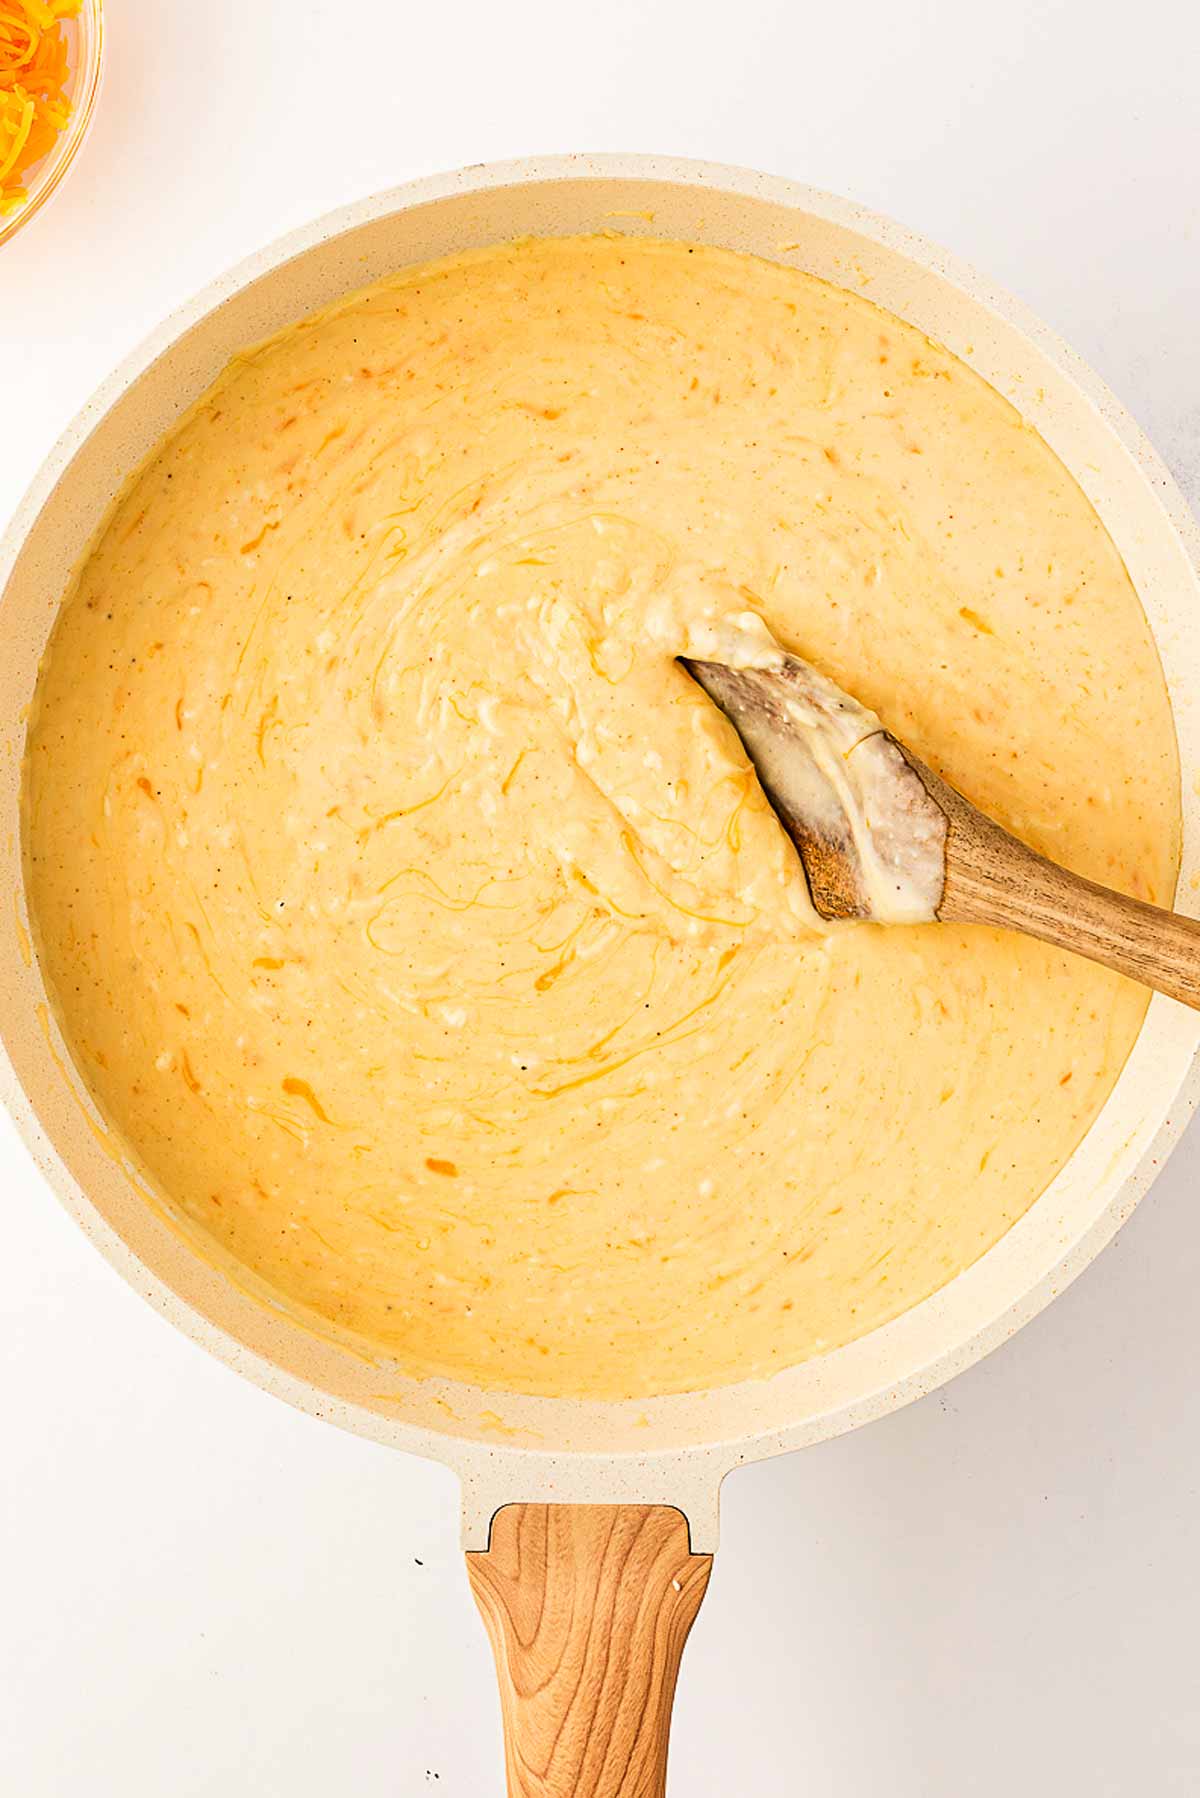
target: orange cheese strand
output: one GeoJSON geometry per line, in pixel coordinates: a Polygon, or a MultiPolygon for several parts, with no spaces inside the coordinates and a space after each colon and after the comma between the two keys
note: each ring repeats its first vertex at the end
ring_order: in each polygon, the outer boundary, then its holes
{"type": "Polygon", "coordinates": [[[49,152],[69,119],[71,107],[65,91],[69,76],[67,44],[61,21],[77,13],[82,0],[0,0],[0,215],[16,210],[28,197],[22,176],[49,152]]]}

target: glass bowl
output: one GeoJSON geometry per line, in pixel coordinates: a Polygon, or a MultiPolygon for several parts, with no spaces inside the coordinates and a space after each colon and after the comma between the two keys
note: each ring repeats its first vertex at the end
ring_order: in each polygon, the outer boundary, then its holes
{"type": "Polygon", "coordinates": [[[84,0],[78,15],[62,22],[67,39],[70,74],[66,89],[72,110],[68,122],[47,154],[24,174],[28,198],[15,212],[0,216],[0,246],[7,242],[51,198],[69,169],[91,125],[101,80],[104,34],[102,0],[84,0]]]}

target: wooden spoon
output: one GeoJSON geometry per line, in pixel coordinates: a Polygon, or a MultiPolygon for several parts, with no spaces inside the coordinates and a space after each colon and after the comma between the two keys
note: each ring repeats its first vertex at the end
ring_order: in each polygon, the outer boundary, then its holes
{"type": "Polygon", "coordinates": [[[885,730],[878,719],[800,658],[778,652],[765,667],[680,657],[681,663],[726,715],[739,735],[781,823],[801,856],[815,909],[825,918],[888,921],[942,920],[1013,929],[1092,959],[1189,1005],[1200,1008],[1200,922],[1114,892],[1048,861],[984,814],[885,730]]]}

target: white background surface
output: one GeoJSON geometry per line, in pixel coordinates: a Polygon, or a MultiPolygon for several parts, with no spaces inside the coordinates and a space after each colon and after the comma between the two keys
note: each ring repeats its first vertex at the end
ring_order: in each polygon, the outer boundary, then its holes
{"type": "MultiPolygon", "coordinates": [[[[1147,428],[1194,500],[1200,492],[1199,16],[1191,5],[1100,0],[867,0],[809,7],[795,0],[448,3],[385,0],[110,0],[109,76],[93,138],[59,198],[0,255],[0,513],[9,513],[51,442],[101,377],[171,308],[232,261],[322,210],[411,176],[488,158],[567,149],[652,149],[754,165],[847,193],[946,243],[1031,303],[1092,361],[1147,428]]],[[[671,1794],[771,1798],[1144,1798],[1200,1792],[1200,1712],[1195,1633],[1200,1586],[1200,1137],[1194,1129],[1115,1246],[1021,1337],[939,1395],[839,1442],[742,1472],[726,1484],[721,1555],[684,1663],[672,1752],[671,1794]]],[[[425,1792],[481,1798],[502,1792],[498,1717],[489,1658],[461,1568],[452,1476],[296,1415],[209,1360],[128,1292],[60,1212],[5,1123],[0,1123],[2,1434],[0,1452],[0,1791],[10,1798],[413,1798],[425,1792]]]]}

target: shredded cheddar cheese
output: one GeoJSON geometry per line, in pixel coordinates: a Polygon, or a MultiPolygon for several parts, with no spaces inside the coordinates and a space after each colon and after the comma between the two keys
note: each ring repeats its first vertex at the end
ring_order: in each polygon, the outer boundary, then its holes
{"type": "Polygon", "coordinates": [[[69,119],[71,107],[65,91],[69,75],[67,43],[61,21],[77,13],[82,0],[0,0],[0,216],[17,210],[28,197],[22,176],[49,152],[69,119]]]}

